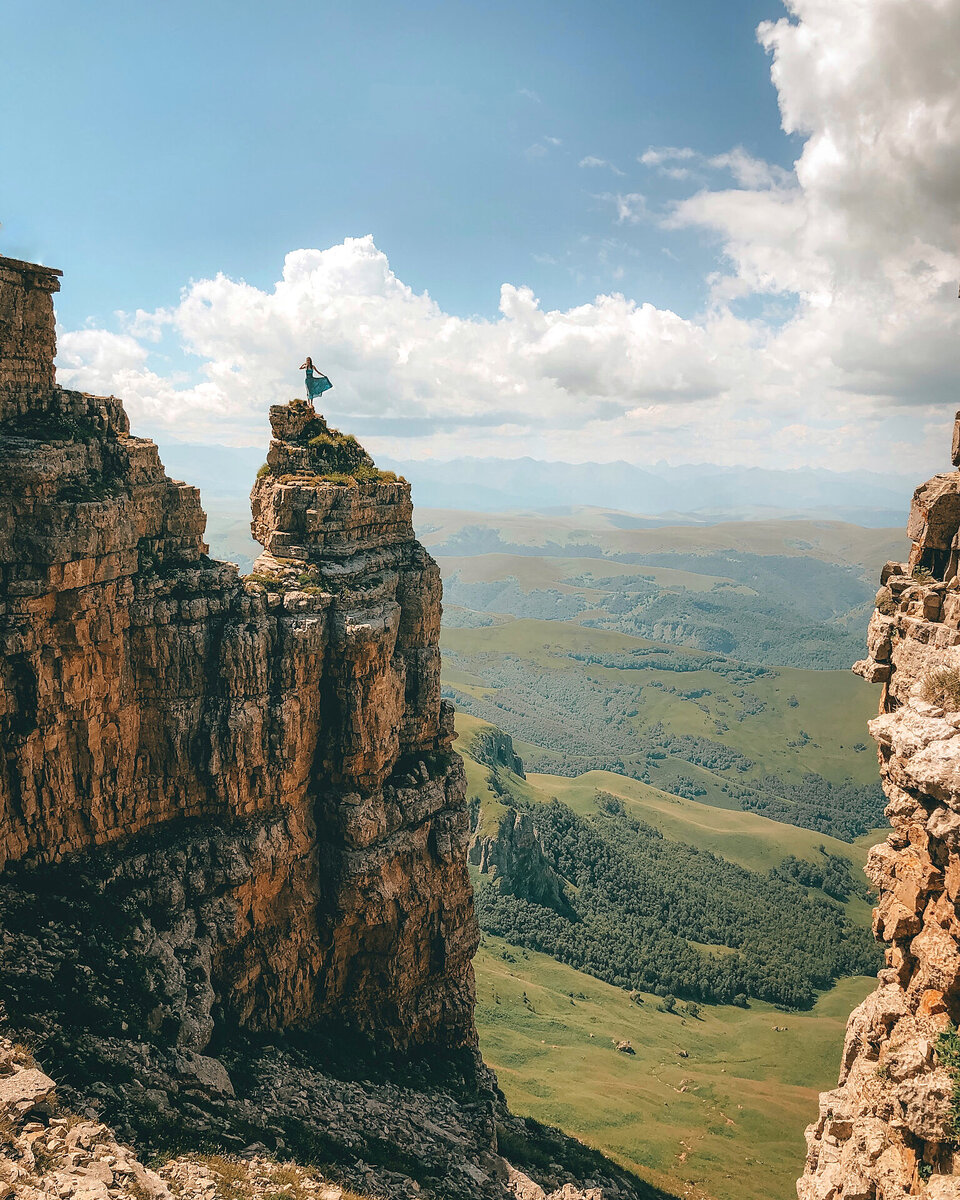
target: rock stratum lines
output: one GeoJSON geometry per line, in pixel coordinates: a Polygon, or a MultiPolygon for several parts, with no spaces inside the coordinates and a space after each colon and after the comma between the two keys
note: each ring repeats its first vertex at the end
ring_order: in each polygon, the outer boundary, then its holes
{"type": "Polygon", "coordinates": [[[4,649],[0,718],[0,864],[55,865],[124,839],[123,855],[105,855],[104,898],[131,888],[141,891],[146,910],[152,887],[162,887],[167,928],[153,928],[166,991],[157,993],[153,1022],[177,1025],[176,1042],[202,1051],[217,1018],[260,1029],[307,1027],[335,1019],[397,1047],[473,1044],[471,966],[476,939],[464,850],[467,835],[460,759],[451,752],[452,714],[439,691],[439,570],[414,537],[408,484],[376,479],[327,483],[331,455],[310,445],[323,421],[305,404],[273,408],[272,469],[255,482],[254,531],[267,548],[252,582],[207,556],[199,492],[166,477],[153,442],[131,436],[121,402],[42,386],[49,378],[31,365],[50,352],[51,326],[33,299],[40,278],[23,307],[20,353],[3,355],[15,368],[3,377],[0,526],[0,638],[4,649]],[[178,970],[177,939],[188,924],[198,951],[178,970]],[[37,387],[30,406],[8,397],[26,377],[37,387]]]}

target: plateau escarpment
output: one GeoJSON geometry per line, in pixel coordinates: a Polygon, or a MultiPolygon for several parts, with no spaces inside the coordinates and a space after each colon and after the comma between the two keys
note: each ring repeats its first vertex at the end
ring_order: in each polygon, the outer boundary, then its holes
{"type": "Polygon", "coordinates": [[[452,708],[439,697],[440,582],[437,567],[413,536],[409,485],[377,470],[355,440],[339,435],[304,401],[271,408],[274,441],[253,492],[254,532],[265,548],[250,578],[208,557],[198,491],[166,477],[153,442],[132,436],[121,402],[58,388],[53,373],[55,271],[0,258],[0,746],[0,997],[8,1031],[34,1046],[67,1100],[154,1146],[208,1142],[237,1151],[252,1142],[338,1165],[348,1179],[391,1195],[504,1196],[509,1172],[496,1151],[496,1122],[509,1126],[494,1083],[476,1059],[471,961],[478,939],[465,854],[468,831],[461,760],[452,750],[452,708]],[[427,1081],[447,1089],[428,1099],[419,1088],[427,1081]]]}
{"type": "MultiPolygon", "coordinates": [[[[869,657],[854,668],[868,680],[882,684],[880,714],[869,726],[879,746],[880,771],[892,833],[872,850],[866,871],[881,893],[874,921],[876,935],[889,945],[877,990],[850,1016],[838,1089],[821,1096],[819,1120],[809,1128],[807,1169],[797,1188],[801,1200],[893,1200],[920,1195],[936,1200],[960,1197],[960,918],[960,584],[960,474],[959,470],[935,476],[915,492],[908,529],[913,545],[908,562],[885,565],[868,636],[869,657]]],[[[960,413],[953,446],[953,465],[960,467],[960,413]]]]}

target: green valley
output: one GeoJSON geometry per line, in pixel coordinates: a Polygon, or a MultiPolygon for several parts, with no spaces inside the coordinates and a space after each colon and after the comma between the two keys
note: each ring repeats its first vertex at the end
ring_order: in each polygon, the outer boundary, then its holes
{"type": "Polygon", "coordinates": [[[540,954],[485,934],[475,962],[478,996],[477,1021],[483,1058],[492,1065],[514,1111],[560,1126],[666,1190],[682,1196],[720,1200],[789,1200],[804,1152],[803,1130],[816,1114],[818,1091],[834,1086],[847,1014],[874,987],[874,979],[859,977],[842,980],[807,1012],[786,1014],[757,1001],[748,1010],[729,1006],[701,1006],[697,1018],[658,1010],[658,997],[648,992],[636,997],[540,954]],[[618,1042],[629,1042],[631,1052],[617,1052],[618,1042]]]}
{"type": "Polygon", "coordinates": [[[885,817],[867,721],[876,713],[876,693],[848,670],[863,648],[863,632],[880,564],[900,552],[900,533],[825,522],[776,521],[645,529],[603,509],[567,515],[437,513],[425,539],[441,556],[447,602],[442,637],[444,693],[455,701],[473,828],[470,857],[483,940],[476,961],[480,1045],[515,1110],[568,1130],[668,1191],[694,1198],[761,1200],[791,1196],[818,1093],[835,1082],[846,1015],[871,989],[880,957],[869,931],[872,898],[861,869],[885,817]]]}
{"type": "MultiPolygon", "coordinates": [[[[643,796],[623,795],[613,775],[610,789],[581,784],[573,805],[550,793],[550,777],[521,778],[509,739],[498,738],[496,748],[513,766],[491,759],[488,730],[476,723],[462,740],[470,764],[468,799],[473,822],[476,905],[482,928],[628,989],[648,989],[693,1000],[743,1004],[753,997],[792,1007],[809,1007],[818,991],[843,976],[876,971],[880,960],[863,926],[869,895],[859,870],[860,854],[852,859],[841,842],[781,850],[766,872],[737,862],[701,845],[695,823],[665,833],[655,821],[647,821],[643,796]]],[[[753,814],[736,814],[754,824],[756,837],[783,827],[753,814]]],[[[716,811],[689,800],[687,813],[716,811]]]]}
{"type": "MultiPolygon", "coordinates": [[[[750,813],[704,804],[610,772],[595,771],[576,777],[520,773],[511,741],[468,713],[457,717],[475,829],[471,861],[484,858],[484,870],[472,865],[484,938],[475,961],[478,995],[477,1021],[483,1057],[493,1066],[514,1110],[566,1129],[668,1191],[693,1198],[761,1200],[790,1195],[803,1150],[802,1131],[816,1111],[816,1094],[835,1080],[846,1014],[874,985],[868,973],[838,979],[803,1012],[751,998],[736,1005],[696,1002],[662,986],[633,988],[596,978],[615,956],[588,972],[535,948],[546,924],[561,918],[546,906],[512,899],[511,890],[527,891],[551,862],[551,837],[537,827],[536,846],[510,845],[517,814],[529,814],[535,828],[550,799],[571,818],[596,825],[609,821],[613,798],[635,820],[693,858],[709,887],[723,878],[726,863],[744,871],[739,886],[770,886],[767,900],[784,941],[811,945],[818,960],[824,956],[823,940],[796,920],[806,912],[828,917],[836,927],[844,914],[848,936],[875,959],[866,928],[871,910],[860,875],[866,848],[750,813]],[[839,863],[854,888],[843,905],[819,889],[776,878],[785,863],[815,864],[839,863]],[[488,899],[505,893],[510,905],[521,903],[533,919],[526,946],[489,932],[499,915],[488,899]]],[[[714,966],[739,953],[705,934],[684,939],[691,954],[714,966]]],[[[646,880],[637,872],[637,891],[669,892],[668,880],[646,880]]],[[[684,907],[673,898],[664,913],[664,925],[675,924],[684,907]]],[[[584,888],[564,882],[574,907],[581,904],[584,888]]],[[[694,894],[698,880],[687,870],[685,887],[694,894]]]]}
{"type": "Polygon", "coordinates": [[[877,703],[870,687],[849,673],[755,666],[707,652],[674,647],[569,622],[518,620],[477,628],[444,628],[443,636],[445,691],[462,710],[509,731],[528,769],[571,777],[595,770],[609,771],[651,784],[660,790],[721,807],[747,809],[850,841],[882,823],[883,802],[865,726],[877,703]]]}

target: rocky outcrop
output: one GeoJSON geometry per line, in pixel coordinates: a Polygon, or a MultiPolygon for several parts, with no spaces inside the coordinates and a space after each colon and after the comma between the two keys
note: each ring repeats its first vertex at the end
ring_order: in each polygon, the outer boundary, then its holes
{"type": "MultiPolygon", "coordinates": [[[[471,959],[477,939],[464,856],[467,834],[461,761],[451,752],[452,714],[439,693],[440,573],[412,534],[409,485],[380,478],[356,443],[346,438],[369,478],[321,479],[322,457],[308,441],[324,423],[306,403],[274,408],[273,465],[254,486],[254,530],[267,547],[254,582],[242,580],[233,566],[208,559],[198,491],[166,477],[153,442],[131,436],[121,402],[52,387],[50,278],[5,259],[4,320],[3,422],[0,426],[0,642],[4,654],[0,686],[0,863],[25,895],[41,872],[48,896],[70,889],[77,872],[97,883],[100,906],[126,905],[132,912],[110,954],[134,945],[155,962],[145,1033],[163,1026],[176,1044],[202,1052],[218,1022],[260,1030],[344,1025],[391,1048],[474,1045],[471,959]],[[90,860],[91,850],[121,843],[124,849],[90,860]]],[[[17,978],[20,946],[9,949],[2,980],[17,978]]],[[[9,1012],[17,1011],[16,989],[2,986],[9,1012]]]]}
{"type": "MultiPolygon", "coordinates": [[[[439,570],[413,536],[409,485],[376,469],[364,450],[301,400],[270,409],[274,438],[252,494],[253,530],[265,548],[251,577],[208,557],[198,491],[165,475],[154,443],[131,435],[121,401],[59,389],[53,371],[55,271],[0,258],[0,1018],[7,1033],[37,1049],[44,1067],[33,1081],[42,1090],[56,1078],[59,1109],[34,1103],[37,1130],[14,1114],[0,1132],[0,1195],[164,1196],[166,1186],[211,1195],[195,1154],[167,1183],[141,1173],[121,1137],[161,1155],[167,1146],[217,1146],[258,1193],[262,1156],[326,1165],[329,1177],[377,1196],[504,1200],[510,1193],[509,1167],[497,1149],[501,1133],[548,1165],[534,1185],[552,1192],[576,1181],[564,1162],[583,1157],[563,1135],[515,1121],[476,1053],[472,960],[478,938],[465,854],[468,832],[462,761],[452,750],[452,708],[439,697],[439,570]],[[35,1171],[29,1154],[36,1132],[51,1169],[35,1171]],[[69,1112],[84,1114],[84,1144],[76,1148],[69,1112]]],[[[608,1197],[651,1194],[584,1150],[608,1197]]],[[[30,1083],[16,1062],[17,1088],[30,1083]]]]}
{"type": "Polygon", "coordinates": [[[493,769],[502,767],[522,778],[526,777],[522,760],[515,750],[512,737],[495,726],[484,726],[475,732],[469,744],[469,754],[476,761],[493,769]]]}
{"type": "Polygon", "coordinates": [[[548,860],[531,813],[515,806],[517,799],[508,779],[504,780],[503,771],[525,780],[523,763],[510,736],[495,726],[483,724],[473,732],[465,752],[476,762],[489,768],[488,783],[500,799],[489,798],[483,803],[478,795],[470,801],[471,834],[467,858],[484,880],[499,890],[571,917],[574,913],[567,898],[563,880],[548,860]]]}
{"type": "Polygon", "coordinates": [[[551,908],[564,915],[570,915],[572,911],[564,890],[563,881],[546,858],[532,817],[528,812],[507,807],[491,821],[490,816],[480,809],[468,853],[470,863],[477,867],[478,873],[501,890],[525,900],[551,908]]]}
{"type": "MultiPolygon", "coordinates": [[[[889,945],[877,990],[850,1016],[838,1089],[821,1095],[819,1120],[807,1130],[807,1169],[797,1188],[801,1200],[893,1200],[920,1195],[938,1200],[960,1196],[960,1051],[956,1030],[960,1017],[960,590],[957,575],[960,522],[960,471],[940,474],[915,492],[908,530],[913,546],[907,563],[886,564],[868,634],[869,657],[853,668],[870,681],[882,683],[880,715],[869,725],[879,747],[880,771],[892,833],[871,851],[866,872],[881,894],[874,916],[875,933],[889,945]]],[[[960,413],[953,462],[960,466],[960,413]]]]}
{"type": "Polygon", "coordinates": [[[471,959],[476,939],[463,854],[467,835],[461,764],[449,750],[453,723],[439,696],[439,575],[413,536],[408,485],[395,482],[336,483],[268,475],[256,483],[254,528],[272,550],[289,539],[295,519],[310,577],[304,587],[284,580],[244,583],[233,567],[207,558],[198,491],[165,477],[154,444],[131,436],[119,401],[54,390],[41,409],[8,417],[0,446],[0,642],[4,651],[0,713],[0,864],[46,868],[46,888],[55,892],[76,868],[54,869],[82,852],[124,840],[123,855],[103,857],[103,900],[132,888],[150,912],[153,887],[163,889],[163,926],[138,934],[165,963],[151,1023],[178,1025],[177,1041],[202,1051],[218,1018],[248,1028],[316,1027],[329,1019],[395,1047],[473,1044],[471,959]],[[204,946],[185,970],[180,942],[204,946]]]}
{"type": "MultiPolygon", "coordinates": [[[[336,1183],[322,1166],[270,1154],[264,1145],[252,1144],[239,1154],[219,1149],[177,1155],[149,1169],[135,1149],[99,1119],[95,1106],[79,1113],[64,1102],[54,1081],[37,1068],[27,1048],[0,1037],[0,1196],[5,1200],[247,1200],[365,1200],[389,1194],[417,1198],[434,1194],[431,1187],[418,1184],[445,1167],[452,1195],[526,1198],[530,1200],[601,1200],[620,1191],[616,1183],[583,1189],[565,1181],[547,1192],[529,1176],[474,1141],[477,1135],[450,1097],[440,1093],[416,1093],[409,1089],[352,1085],[298,1075],[267,1076],[281,1090],[308,1084],[298,1092],[321,1106],[329,1127],[339,1126],[354,1137],[353,1164],[335,1170],[341,1180],[336,1183]],[[379,1151],[380,1169],[362,1163],[364,1134],[379,1151]],[[384,1157],[392,1152],[392,1167],[406,1166],[406,1173],[384,1166],[384,1157]],[[330,1091],[314,1091],[322,1083],[332,1084],[330,1091]],[[464,1152],[473,1150],[477,1158],[471,1162],[464,1152]]],[[[508,1118],[512,1126],[503,1136],[528,1137],[531,1150],[546,1158],[562,1157],[570,1149],[561,1135],[508,1118]]],[[[556,1163],[539,1177],[557,1182],[565,1172],[556,1163]]]]}
{"type": "Polygon", "coordinates": [[[55,380],[54,362],[56,346],[55,320],[51,296],[60,290],[60,271],[39,265],[0,257],[0,422],[33,411],[49,403],[54,392],[55,380]]]}

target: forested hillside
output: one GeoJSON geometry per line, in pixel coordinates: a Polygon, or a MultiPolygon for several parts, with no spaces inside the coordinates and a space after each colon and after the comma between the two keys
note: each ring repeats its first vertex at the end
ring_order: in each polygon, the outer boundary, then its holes
{"type": "Polygon", "coordinates": [[[477,909],[482,928],[625,988],[655,990],[658,994],[724,1003],[746,1003],[750,996],[793,1007],[807,1007],[821,990],[842,976],[874,972],[879,962],[871,935],[849,919],[840,902],[866,893],[865,882],[852,876],[849,859],[820,850],[808,860],[789,855],[768,873],[747,869],[695,844],[666,837],[612,793],[598,790],[590,813],[579,813],[555,798],[543,802],[545,779],[525,783],[507,767],[493,764],[484,778],[486,801],[478,789],[469,799],[477,836],[512,837],[512,823],[497,825],[489,809],[513,808],[529,815],[546,866],[566,884],[562,903],[530,902],[529,893],[530,856],[522,861],[523,878],[511,877],[509,855],[500,855],[501,872],[477,879],[477,909]]]}
{"type": "Polygon", "coordinates": [[[510,736],[462,712],[457,715],[476,850],[471,849],[478,915],[485,933],[476,964],[481,1050],[522,1112],[581,1129],[589,1141],[634,1162],[642,1151],[658,1182],[695,1179],[717,1200],[762,1200],[788,1191],[795,1167],[788,1148],[799,1139],[816,1089],[831,1085],[845,1012],[867,991],[861,972],[874,973],[880,960],[868,928],[871,898],[862,875],[864,848],[813,831],[662,791],[648,783],[597,770],[575,778],[526,772],[510,736]],[[529,821],[537,845],[490,846],[491,841],[522,842],[514,812],[529,821]],[[561,879],[562,894],[537,885],[535,873],[561,879]],[[730,1171],[748,1163],[744,1177],[730,1171]]]}
{"type": "Polygon", "coordinates": [[[869,688],[848,672],[818,672],[747,664],[713,653],[676,648],[566,622],[513,621],[481,628],[446,629],[443,634],[445,691],[462,710],[499,726],[521,743],[520,751],[528,770],[571,776],[602,769],[640,780],[685,798],[753,811],[849,841],[882,823],[883,799],[864,737],[874,701],[869,688]]]}

